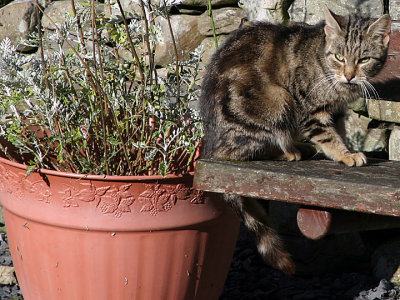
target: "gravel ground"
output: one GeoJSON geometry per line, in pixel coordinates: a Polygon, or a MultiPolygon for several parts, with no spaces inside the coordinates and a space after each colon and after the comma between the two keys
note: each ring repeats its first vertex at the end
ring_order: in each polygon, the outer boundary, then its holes
{"type": "MultiPolygon", "coordinates": [[[[14,284],[15,285],[1,285],[0,283],[0,299],[3,300],[23,300],[22,295],[19,289],[18,285],[14,284]]],[[[12,266],[12,262],[11,257],[9,250],[8,245],[6,238],[6,236],[4,233],[0,233],[0,265],[3,266],[12,266]]]]}
{"type": "Polygon", "coordinates": [[[400,299],[400,287],[396,287],[386,280],[377,281],[371,274],[365,273],[328,273],[323,275],[313,276],[287,276],[265,265],[258,254],[256,248],[252,239],[243,227],[242,227],[227,280],[222,294],[220,300],[345,300],[349,299],[354,300],[375,300],[386,299],[395,300],[400,299]]]}
{"type": "MultiPolygon", "coordinates": [[[[259,256],[252,240],[245,229],[241,228],[238,242],[225,286],[222,294],[219,300],[334,300],[381,300],[388,299],[393,300],[400,299],[400,287],[395,287],[389,282],[385,280],[377,281],[369,273],[328,273],[321,276],[286,276],[279,272],[268,267],[264,264],[259,256]]],[[[23,298],[17,285],[0,285],[0,300],[22,300],[23,298]]],[[[8,246],[5,234],[0,234],[0,265],[12,265],[11,257],[8,250],[8,246]]]]}

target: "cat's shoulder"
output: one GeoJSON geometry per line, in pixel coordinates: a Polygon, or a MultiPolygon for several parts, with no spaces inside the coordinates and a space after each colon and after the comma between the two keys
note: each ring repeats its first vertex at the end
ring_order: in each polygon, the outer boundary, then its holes
{"type": "Polygon", "coordinates": [[[264,21],[257,21],[240,27],[231,34],[229,40],[232,40],[240,38],[243,36],[247,36],[280,35],[286,36],[300,32],[310,33],[313,32],[321,32],[322,29],[325,23],[323,21],[319,23],[314,25],[310,25],[306,23],[300,22],[291,22],[287,25],[281,24],[277,24],[264,21]]]}

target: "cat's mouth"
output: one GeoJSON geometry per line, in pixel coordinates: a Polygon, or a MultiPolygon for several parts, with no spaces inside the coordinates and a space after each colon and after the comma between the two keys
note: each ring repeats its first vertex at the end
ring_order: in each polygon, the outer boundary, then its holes
{"type": "Polygon", "coordinates": [[[337,79],[341,84],[343,84],[349,86],[354,86],[359,85],[359,79],[356,77],[347,78],[344,76],[342,76],[337,79]]]}
{"type": "Polygon", "coordinates": [[[352,82],[354,81],[347,81],[342,83],[345,83],[343,84],[350,85],[358,85],[358,82],[356,81],[352,82]]]}
{"type": "Polygon", "coordinates": [[[339,83],[342,88],[346,90],[353,90],[359,87],[360,85],[359,81],[346,81],[348,80],[344,81],[340,80],[339,83]]]}

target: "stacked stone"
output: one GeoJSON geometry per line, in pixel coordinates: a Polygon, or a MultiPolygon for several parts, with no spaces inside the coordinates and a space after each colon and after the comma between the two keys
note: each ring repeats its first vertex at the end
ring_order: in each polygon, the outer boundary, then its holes
{"type": "MultiPolygon", "coordinates": [[[[212,0],[215,30],[219,44],[223,43],[229,33],[237,28],[246,17],[249,21],[267,21],[277,23],[286,23],[292,21],[314,24],[322,20],[324,7],[328,7],[338,14],[344,14],[357,13],[374,17],[378,17],[388,10],[393,20],[392,27],[393,31],[400,29],[400,0],[345,0],[337,1],[329,0],[212,0]]],[[[354,151],[361,151],[370,152],[375,155],[394,160],[400,160],[400,101],[400,88],[379,95],[386,100],[371,99],[359,101],[351,105],[345,127],[348,142],[354,151]]],[[[171,11],[171,25],[173,29],[179,57],[182,61],[188,57],[190,52],[202,44],[203,48],[202,65],[207,65],[216,48],[214,41],[210,18],[207,10],[207,0],[181,0],[171,11]]],[[[54,31],[54,27],[46,16],[41,17],[34,0],[17,0],[0,9],[0,41],[7,36],[18,45],[21,51],[32,51],[33,49],[18,42],[26,37],[36,29],[39,21],[43,28],[49,31],[54,31]]],[[[161,68],[175,61],[175,55],[167,20],[160,16],[155,20],[161,29],[160,43],[156,47],[155,57],[156,65],[161,68]]],[[[377,78],[377,82],[399,81],[400,73],[400,32],[396,31],[392,35],[388,62],[383,72],[377,78]]],[[[51,17],[55,23],[62,23],[66,13],[71,13],[71,7],[70,0],[55,1],[39,0],[47,15],[51,17]]],[[[120,13],[116,5],[112,6],[110,11],[105,4],[97,3],[98,11],[103,11],[107,17],[116,18],[120,13]]],[[[134,0],[121,0],[122,6],[127,13],[134,11],[140,13],[140,8],[134,0]]],[[[120,57],[131,60],[130,54],[121,52],[120,57]]],[[[200,75],[198,85],[202,82],[200,75]]]]}
{"type": "Polygon", "coordinates": [[[387,158],[391,160],[400,160],[400,102],[388,100],[376,99],[362,99],[350,105],[350,109],[346,120],[345,126],[348,143],[354,151],[360,151],[369,152],[378,157],[387,158]]]}
{"type": "MultiPolygon", "coordinates": [[[[204,44],[207,49],[213,52],[216,48],[211,46],[213,31],[212,33],[210,18],[207,11],[207,0],[184,0],[172,10],[170,19],[180,59],[184,59],[188,58],[190,52],[197,48],[199,45],[204,44]]],[[[0,9],[0,41],[6,37],[18,44],[18,41],[27,38],[30,33],[37,30],[37,25],[41,20],[42,28],[49,30],[54,30],[54,26],[45,15],[40,19],[40,14],[34,0],[17,0],[0,9]]],[[[238,28],[242,19],[246,17],[246,12],[238,7],[238,0],[212,0],[212,5],[217,8],[213,9],[213,15],[216,27],[215,29],[219,39],[223,40],[226,35],[238,28]]],[[[160,42],[157,46],[155,55],[156,65],[161,66],[167,65],[175,61],[175,56],[167,20],[161,16],[156,18],[156,23],[160,26],[161,30],[160,42]]],[[[48,3],[40,1],[41,5],[45,7],[45,13],[56,23],[62,23],[65,18],[65,13],[72,13],[70,0],[62,0],[48,3]]],[[[109,9],[106,4],[96,3],[97,7],[99,11],[103,11],[106,17],[117,18],[120,14],[118,7],[114,5],[109,9]]],[[[141,11],[139,5],[135,1],[129,0],[121,0],[122,6],[126,14],[133,11],[140,14],[141,11]]],[[[19,46],[20,51],[32,51],[21,44],[19,46]]],[[[210,55],[206,53],[206,62],[210,55]]],[[[76,1],[77,6],[83,1],[76,1]]]]}

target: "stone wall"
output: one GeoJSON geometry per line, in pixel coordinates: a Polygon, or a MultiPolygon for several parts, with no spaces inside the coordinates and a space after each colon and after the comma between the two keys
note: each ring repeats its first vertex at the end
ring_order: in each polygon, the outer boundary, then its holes
{"type": "MultiPolygon", "coordinates": [[[[339,14],[357,13],[378,17],[385,11],[390,13],[393,19],[392,30],[400,30],[400,0],[343,0],[339,1],[323,0],[213,0],[213,16],[219,43],[223,42],[227,35],[238,27],[245,17],[250,21],[258,21],[265,20],[273,22],[305,21],[313,25],[323,19],[323,10],[326,5],[339,14]]],[[[349,143],[354,150],[370,152],[382,157],[387,157],[394,160],[400,160],[400,101],[400,85],[398,81],[400,76],[400,33],[396,32],[392,34],[388,64],[378,78],[378,82],[384,82],[379,90],[380,96],[386,100],[361,100],[351,105],[345,127],[349,143]],[[388,89],[388,82],[392,82],[392,87],[388,89]]],[[[188,54],[200,45],[204,46],[203,65],[207,65],[215,48],[210,19],[206,8],[207,0],[183,0],[171,10],[171,22],[175,37],[179,54],[181,59],[187,58],[188,54]]],[[[36,29],[39,21],[46,30],[54,30],[53,26],[46,17],[40,18],[40,13],[33,0],[17,0],[0,9],[0,41],[7,36],[16,43],[36,29]]],[[[161,27],[162,37],[156,51],[156,64],[161,67],[174,61],[175,58],[168,26],[165,19],[158,17],[156,21],[161,27]]],[[[62,22],[66,13],[71,11],[70,0],[55,1],[39,0],[40,4],[45,8],[45,12],[56,22],[62,22]]],[[[97,8],[108,16],[115,17],[119,14],[119,10],[113,6],[110,11],[104,4],[98,3],[97,8]]],[[[120,0],[126,12],[139,10],[138,6],[133,0],[120,0]]],[[[34,49],[18,44],[21,51],[34,51],[34,49]]]]}

